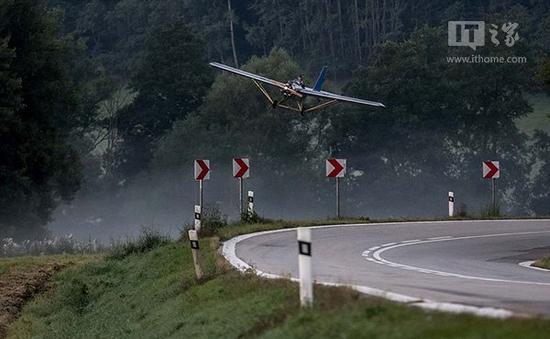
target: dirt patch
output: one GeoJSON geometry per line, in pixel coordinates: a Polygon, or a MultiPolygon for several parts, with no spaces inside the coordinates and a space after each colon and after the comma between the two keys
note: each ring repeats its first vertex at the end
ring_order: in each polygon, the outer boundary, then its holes
{"type": "Polygon", "coordinates": [[[23,272],[10,272],[3,274],[0,280],[0,338],[5,338],[7,327],[18,317],[24,304],[28,301],[35,295],[43,291],[46,287],[52,275],[62,269],[66,265],[62,265],[55,263],[48,263],[50,264],[41,265],[31,270],[23,272]]]}

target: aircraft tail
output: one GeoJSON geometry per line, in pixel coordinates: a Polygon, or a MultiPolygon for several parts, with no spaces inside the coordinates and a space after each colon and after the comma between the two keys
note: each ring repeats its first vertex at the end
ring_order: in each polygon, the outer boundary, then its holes
{"type": "Polygon", "coordinates": [[[327,69],[327,66],[324,66],[321,71],[317,79],[313,88],[313,90],[318,91],[320,91],[325,80],[326,73],[327,69]]]}

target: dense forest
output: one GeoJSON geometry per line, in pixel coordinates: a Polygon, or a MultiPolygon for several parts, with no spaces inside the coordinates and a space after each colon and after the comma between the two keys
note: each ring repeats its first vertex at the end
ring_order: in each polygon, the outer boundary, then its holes
{"type": "Polygon", "coordinates": [[[228,1],[202,0],[0,0],[0,235],[22,238],[47,236],[49,230],[107,237],[130,233],[141,225],[159,225],[172,232],[188,223],[197,194],[191,172],[193,158],[211,159],[212,179],[206,183],[206,201],[230,216],[236,216],[236,183],[230,174],[231,158],[242,154],[251,157],[252,175],[245,187],[256,190],[258,211],[267,217],[302,218],[330,216],[333,204],[333,183],[324,178],[324,158],[348,158],[348,175],[342,183],[343,213],[352,216],[392,217],[444,215],[447,191],[454,190],[462,213],[483,214],[489,201],[489,182],[481,178],[481,161],[491,159],[501,161],[502,175],[497,184],[500,214],[514,215],[550,215],[550,55],[550,2],[542,0],[505,1],[407,0],[280,0],[228,1]],[[210,69],[208,61],[221,62],[284,81],[303,73],[310,84],[322,66],[330,68],[326,88],[340,93],[385,102],[386,110],[343,104],[303,116],[270,107],[250,81],[210,69]],[[490,24],[518,23],[519,39],[513,47],[489,45],[477,49],[448,47],[447,24],[448,20],[483,20],[490,24]],[[527,63],[449,63],[448,56],[522,56],[527,63]],[[535,127],[527,130],[519,127],[526,121],[535,127]]]}

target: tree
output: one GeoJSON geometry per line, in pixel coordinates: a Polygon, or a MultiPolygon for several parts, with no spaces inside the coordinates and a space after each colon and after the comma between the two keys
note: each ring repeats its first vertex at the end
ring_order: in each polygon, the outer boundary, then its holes
{"type": "MultiPolygon", "coordinates": [[[[524,211],[528,188],[526,184],[530,164],[526,157],[526,137],[518,131],[514,121],[531,111],[522,94],[527,81],[521,66],[509,64],[455,64],[447,62],[447,57],[462,53],[460,49],[449,49],[446,45],[446,31],[425,27],[414,33],[411,38],[401,43],[388,42],[380,46],[370,67],[358,70],[347,88],[349,94],[359,96],[367,95],[385,103],[388,107],[382,112],[354,107],[355,113],[348,111],[346,116],[333,120],[333,135],[329,138],[331,147],[341,154],[352,157],[367,173],[364,178],[371,186],[370,205],[381,209],[401,203],[410,207],[409,213],[431,209],[437,202],[441,193],[456,187],[461,196],[473,203],[479,211],[484,203],[488,190],[481,179],[480,168],[481,160],[500,159],[507,172],[499,182],[502,197],[508,197],[503,203],[506,211],[524,211]],[[420,194],[424,199],[416,199],[420,194]]],[[[492,49],[487,45],[480,53],[487,55],[501,55],[510,51],[492,49]]]]}
{"type": "MultiPolygon", "coordinates": [[[[534,178],[532,196],[531,207],[534,212],[539,215],[550,215],[550,136],[542,130],[536,130],[536,131],[533,137],[534,142],[532,148],[532,154],[534,155],[539,166],[538,173],[534,178]]],[[[538,79],[547,93],[550,92],[550,58],[546,57],[541,63],[538,70],[538,79]]],[[[550,115],[547,115],[546,119],[550,119],[550,115]]]]}
{"type": "MultiPolygon", "coordinates": [[[[298,212],[298,208],[319,206],[316,183],[320,173],[319,169],[326,154],[322,149],[321,132],[324,126],[323,115],[315,114],[302,115],[282,109],[273,109],[260,92],[250,80],[229,74],[219,73],[203,105],[184,119],[175,123],[173,129],[160,140],[156,148],[153,173],[162,173],[169,170],[184,174],[194,159],[201,158],[210,159],[219,173],[228,170],[233,156],[248,156],[252,159],[254,176],[249,180],[256,183],[256,188],[269,193],[263,202],[266,207],[270,204],[284,209],[289,213],[298,212]]],[[[261,58],[253,57],[242,69],[277,79],[291,79],[301,72],[299,67],[286,52],[280,49],[274,49],[267,57],[261,58]]],[[[217,189],[223,192],[230,190],[230,182],[213,176],[217,189]]],[[[281,95],[279,91],[267,88],[276,99],[281,95]]]]}
{"type": "MultiPolygon", "coordinates": [[[[250,80],[228,74],[219,73],[203,105],[195,112],[176,124],[173,130],[160,142],[156,153],[158,162],[155,166],[172,168],[185,165],[195,157],[208,154],[214,159],[227,157],[226,150],[230,149],[239,154],[261,154],[264,159],[292,154],[298,145],[293,142],[303,143],[305,138],[296,138],[293,124],[299,123],[295,115],[284,110],[273,110],[262,95],[250,80]]],[[[279,79],[290,79],[301,72],[298,66],[283,50],[273,50],[266,58],[254,58],[242,68],[249,71],[279,79]]],[[[274,96],[281,95],[273,91],[274,96]]]]}
{"type": "Polygon", "coordinates": [[[44,231],[42,226],[48,221],[53,210],[60,200],[70,200],[79,186],[81,166],[76,152],[65,142],[72,129],[83,120],[76,102],[78,96],[66,65],[70,64],[72,41],[59,34],[57,16],[47,9],[45,1],[25,0],[1,0],[0,5],[0,64],[1,98],[0,163],[0,231],[5,235],[20,237],[26,236],[39,237],[44,231]]]}
{"type": "Polygon", "coordinates": [[[228,10],[228,16],[230,27],[231,46],[232,46],[233,59],[235,67],[239,67],[235,42],[234,23],[234,15],[233,11],[231,7],[231,0],[227,0],[228,10]]]}
{"type": "Polygon", "coordinates": [[[540,130],[535,133],[534,139],[536,140],[533,146],[533,153],[536,154],[541,165],[538,174],[535,178],[533,185],[533,188],[531,206],[532,210],[538,215],[546,216],[550,215],[550,160],[550,136],[540,130]]]}
{"type": "Polygon", "coordinates": [[[202,41],[180,20],[157,26],[147,38],[144,51],[135,75],[130,83],[131,87],[139,93],[133,103],[119,114],[117,123],[120,136],[123,141],[119,152],[119,170],[126,175],[131,176],[148,167],[154,143],[171,127],[173,122],[184,118],[199,106],[211,82],[211,73],[206,59],[202,41]]]}

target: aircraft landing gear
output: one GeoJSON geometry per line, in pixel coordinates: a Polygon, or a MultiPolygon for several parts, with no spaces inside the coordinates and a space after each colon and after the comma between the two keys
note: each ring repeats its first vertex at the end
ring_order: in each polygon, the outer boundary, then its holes
{"type": "Polygon", "coordinates": [[[279,103],[277,100],[274,100],[272,104],[272,108],[275,109],[276,109],[279,103]]]}

